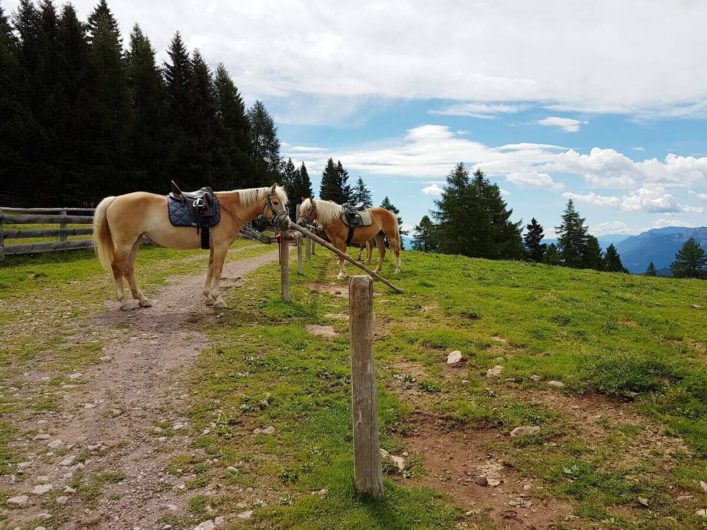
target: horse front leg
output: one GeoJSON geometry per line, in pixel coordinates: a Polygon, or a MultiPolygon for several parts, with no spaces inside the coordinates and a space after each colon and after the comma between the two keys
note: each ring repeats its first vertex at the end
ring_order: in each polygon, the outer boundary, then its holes
{"type": "Polygon", "coordinates": [[[228,250],[228,244],[225,244],[213,249],[214,255],[212,271],[211,297],[213,300],[213,306],[216,308],[227,308],[226,302],[222,299],[219,286],[226,254],[228,250]]]}
{"type": "Polygon", "coordinates": [[[212,247],[210,250],[209,261],[208,263],[206,279],[204,284],[203,293],[206,298],[205,302],[208,307],[214,305],[215,300],[212,296],[212,291],[211,286],[213,275],[214,252],[212,247]]]}
{"type": "Polygon", "coordinates": [[[375,240],[379,255],[378,258],[378,262],[376,267],[374,271],[377,273],[381,272],[385,256],[385,252],[384,236],[378,235],[375,240]]]}
{"type": "Polygon", "coordinates": [[[140,236],[133,245],[125,265],[125,274],[129,284],[133,298],[138,300],[141,307],[151,307],[152,303],[145,296],[139,288],[135,277],[134,266],[136,258],[141,242],[142,236],[140,236]]]}
{"type": "MultiPolygon", "coordinates": [[[[340,271],[337,277],[340,281],[347,277],[346,272],[346,263],[343,257],[338,256],[338,260],[339,258],[340,271]]],[[[344,253],[346,252],[346,246],[344,242],[338,242],[331,241],[337,249],[344,253]]]]}

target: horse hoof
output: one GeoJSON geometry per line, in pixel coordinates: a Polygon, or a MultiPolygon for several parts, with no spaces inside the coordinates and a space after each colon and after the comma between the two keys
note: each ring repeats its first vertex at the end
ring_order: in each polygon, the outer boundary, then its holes
{"type": "Polygon", "coordinates": [[[346,277],[346,275],[341,273],[337,275],[337,279],[342,280],[344,280],[346,277]]]}
{"type": "Polygon", "coordinates": [[[139,308],[139,303],[136,301],[129,301],[124,303],[120,306],[120,310],[123,311],[128,311],[135,310],[139,308]]]}
{"type": "Polygon", "coordinates": [[[147,299],[144,299],[139,301],[139,306],[145,308],[147,308],[152,307],[152,303],[147,299]]]}
{"type": "Polygon", "coordinates": [[[217,300],[213,305],[214,308],[220,309],[224,309],[228,308],[227,304],[222,300],[217,300]]]}
{"type": "Polygon", "coordinates": [[[206,306],[213,306],[215,303],[215,301],[211,298],[207,298],[205,301],[206,306]]]}

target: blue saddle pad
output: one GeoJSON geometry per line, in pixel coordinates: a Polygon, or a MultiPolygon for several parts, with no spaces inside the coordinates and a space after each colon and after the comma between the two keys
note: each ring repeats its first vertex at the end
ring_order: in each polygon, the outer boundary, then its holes
{"type": "Polygon", "coordinates": [[[180,201],[168,196],[168,212],[170,223],[174,226],[185,227],[211,227],[217,225],[220,221],[220,205],[217,198],[214,202],[213,214],[208,216],[198,216],[194,215],[189,201],[180,201]]]}

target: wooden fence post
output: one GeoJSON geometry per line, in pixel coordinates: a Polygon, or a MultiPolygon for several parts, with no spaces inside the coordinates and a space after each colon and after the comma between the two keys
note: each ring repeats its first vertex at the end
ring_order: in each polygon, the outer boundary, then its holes
{"type": "Polygon", "coordinates": [[[5,259],[4,242],[5,237],[4,228],[4,223],[3,212],[1,208],[0,210],[0,261],[3,261],[5,259]]]}
{"type": "MultiPolygon", "coordinates": [[[[297,271],[299,275],[304,274],[303,263],[303,252],[302,254],[303,246],[302,237],[298,237],[296,240],[297,250],[297,271]]],[[[297,233],[298,236],[301,236],[301,234],[297,233]]]]}
{"type": "Polygon", "coordinates": [[[305,259],[306,263],[311,261],[312,249],[313,242],[310,238],[306,238],[305,247],[306,251],[305,252],[305,259]]]}
{"type": "Polygon", "coordinates": [[[378,431],[377,426],[377,409],[375,367],[373,352],[373,282],[370,277],[362,275],[351,276],[349,287],[349,302],[352,357],[352,396],[354,463],[355,486],[358,491],[380,499],[383,495],[383,484],[378,431]]]}
{"type": "MultiPolygon", "coordinates": [[[[59,242],[66,242],[68,239],[66,233],[60,233],[59,236],[59,242]]],[[[66,229],[68,224],[64,221],[59,224],[60,229],[66,229]]],[[[67,216],[67,210],[62,210],[60,214],[61,215],[65,217],[67,216]]]]}
{"type": "Polygon", "coordinates": [[[279,250],[279,256],[281,272],[281,297],[282,301],[287,303],[291,302],[291,299],[289,287],[289,241],[288,237],[289,233],[288,231],[280,231],[279,250]]]}

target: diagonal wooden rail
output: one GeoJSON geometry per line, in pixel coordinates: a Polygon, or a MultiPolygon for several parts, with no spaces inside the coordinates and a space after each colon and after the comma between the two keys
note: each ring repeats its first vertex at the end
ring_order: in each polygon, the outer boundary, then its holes
{"type": "Polygon", "coordinates": [[[328,249],[355,266],[362,270],[375,279],[383,283],[396,292],[402,294],[403,290],[397,287],[377,273],[371,270],[351,257],[347,254],[341,251],[323,239],[299,225],[291,221],[289,221],[288,227],[297,231],[328,249]]]}

